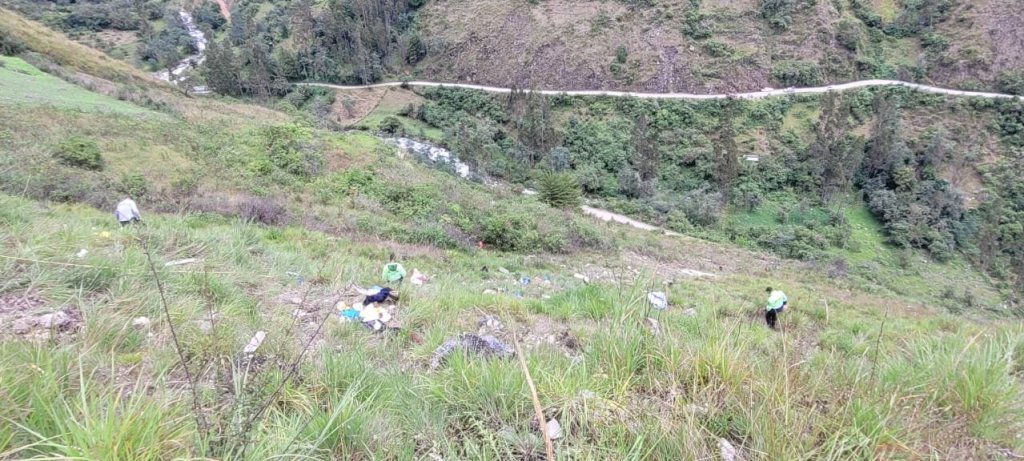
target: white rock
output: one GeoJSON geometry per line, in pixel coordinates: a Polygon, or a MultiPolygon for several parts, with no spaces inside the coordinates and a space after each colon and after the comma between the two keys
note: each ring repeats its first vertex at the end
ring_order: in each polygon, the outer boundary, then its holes
{"type": "Polygon", "coordinates": [[[247,354],[251,354],[255,352],[260,346],[264,340],[266,336],[266,332],[262,331],[257,331],[244,348],[243,353],[247,354]]]}
{"type": "Polygon", "coordinates": [[[648,294],[648,300],[655,309],[662,310],[666,309],[668,306],[668,302],[666,294],[663,292],[652,292],[648,294]]]}
{"type": "Polygon", "coordinates": [[[37,323],[44,328],[58,328],[66,325],[71,322],[71,318],[67,314],[62,311],[43,315],[37,318],[37,323]]]}
{"type": "Polygon", "coordinates": [[[694,317],[698,315],[698,313],[695,309],[691,308],[689,308],[681,312],[684,316],[694,317]]]}
{"type": "Polygon", "coordinates": [[[574,277],[574,278],[582,280],[585,283],[590,283],[590,278],[582,274],[576,273],[575,272],[574,277]]]}
{"type": "Polygon", "coordinates": [[[133,320],[132,325],[137,328],[142,329],[147,327],[151,324],[151,320],[147,317],[138,317],[133,320]]]}
{"type": "Polygon", "coordinates": [[[172,261],[165,263],[165,267],[171,267],[180,265],[184,265],[193,263],[197,261],[197,258],[189,258],[185,259],[173,261],[172,261]]]}
{"type": "Polygon", "coordinates": [[[83,258],[89,253],[88,250],[83,248],[75,255],[80,259],[83,258]]]}
{"type": "Polygon", "coordinates": [[[553,419],[548,421],[546,425],[546,432],[548,436],[551,440],[556,440],[562,437],[562,430],[560,424],[557,420],[553,419]]]}
{"type": "Polygon", "coordinates": [[[737,456],[737,452],[734,446],[727,440],[723,438],[719,438],[719,443],[720,453],[723,461],[735,461],[737,456]]]}

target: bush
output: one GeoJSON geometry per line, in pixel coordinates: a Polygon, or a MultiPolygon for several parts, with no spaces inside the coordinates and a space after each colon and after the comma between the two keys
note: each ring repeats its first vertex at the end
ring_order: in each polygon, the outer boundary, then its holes
{"type": "Polygon", "coordinates": [[[120,183],[117,188],[118,191],[131,197],[137,198],[145,196],[149,190],[147,180],[141,174],[125,174],[121,176],[120,183]]]}
{"type": "Polygon", "coordinates": [[[709,40],[702,45],[703,49],[709,56],[719,58],[729,56],[733,51],[730,46],[722,42],[715,40],[709,40]]]}
{"type": "Polygon", "coordinates": [[[816,63],[809,61],[783,61],[772,69],[772,77],[785,86],[813,86],[821,84],[823,80],[819,67],[816,63]]]}
{"type": "Polygon", "coordinates": [[[382,133],[394,135],[400,135],[405,133],[405,128],[401,121],[396,116],[387,116],[379,123],[379,129],[382,133]]]}
{"type": "Polygon", "coordinates": [[[252,197],[241,204],[239,210],[239,216],[244,220],[248,222],[257,222],[266,225],[275,225],[287,223],[288,215],[287,210],[284,206],[269,198],[264,198],[252,197]]]}
{"type": "Polygon", "coordinates": [[[0,30],[0,55],[5,55],[12,56],[17,55],[25,51],[26,48],[22,42],[14,37],[4,30],[0,30]]]}
{"type": "Polygon", "coordinates": [[[997,82],[999,91],[1006,93],[1018,95],[1024,95],[1024,71],[1003,71],[998,75],[997,82]]]}
{"type": "Polygon", "coordinates": [[[556,208],[567,209],[580,207],[581,195],[579,186],[572,175],[565,173],[548,173],[543,176],[540,181],[540,199],[545,203],[556,208]]]}
{"type": "Polygon", "coordinates": [[[682,28],[682,34],[696,40],[701,40],[711,37],[713,33],[713,24],[707,15],[701,13],[695,10],[690,10],[686,15],[684,24],[682,28]]]}
{"type": "Polygon", "coordinates": [[[845,18],[837,24],[836,39],[841,45],[851,51],[857,51],[861,39],[861,29],[858,21],[851,18],[845,18]]]}
{"type": "Polygon", "coordinates": [[[105,163],[98,146],[94,141],[85,138],[77,137],[73,137],[59,144],[54,155],[57,160],[63,164],[73,167],[96,171],[100,171],[104,169],[105,163]]]}

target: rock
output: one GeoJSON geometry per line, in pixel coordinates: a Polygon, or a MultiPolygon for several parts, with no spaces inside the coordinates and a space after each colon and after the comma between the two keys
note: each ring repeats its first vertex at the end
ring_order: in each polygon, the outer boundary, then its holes
{"type": "Polygon", "coordinates": [[[71,318],[63,311],[57,311],[59,312],[43,315],[37,318],[37,324],[44,328],[50,329],[53,328],[59,328],[67,325],[71,322],[71,318]]]}
{"type": "Polygon", "coordinates": [[[495,333],[501,331],[504,327],[502,322],[495,316],[491,315],[486,315],[478,321],[479,332],[481,335],[489,333],[495,333]]]}
{"type": "Polygon", "coordinates": [[[296,305],[300,305],[303,303],[303,299],[300,297],[294,297],[289,300],[289,302],[296,305]]]}
{"type": "Polygon", "coordinates": [[[483,294],[488,295],[494,295],[498,294],[498,292],[492,289],[485,289],[483,292],[483,294]]]}
{"type": "Polygon", "coordinates": [[[300,309],[295,309],[292,313],[292,317],[298,318],[302,318],[308,315],[306,312],[300,309]]]}
{"type": "Polygon", "coordinates": [[[574,277],[580,280],[581,280],[585,283],[590,283],[590,278],[582,274],[576,273],[575,272],[574,277]]]}
{"type": "Polygon", "coordinates": [[[434,351],[433,357],[431,362],[430,369],[435,369],[444,364],[449,356],[457,350],[462,350],[468,353],[473,353],[487,357],[509,358],[514,357],[515,353],[512,348],[493,336],[483,336],[467,333],[448,339],[434,351]]]}
{"type": "Polygon", "coordinates": [[[143,329],[149,327],[152,321],[147,317],[138,317],[133,320],[132,324],[134,328],[143,329]]]}
{"type": "Polygon", "coordinates": [[[80,259],[83,258],[89,253],[88,250],[83,248],[75,255],[80,259]]]}
{"type": "Polygon", "coordinates": [[[244,348],[242,353],[249,354],[253,354],[260,346],[264,340],[266,336],[266,332],[262,331],[257,331],[244,348]]]}
{"type": "Polygon", "coordinates": [[[663,292],[652,292],[648,294],[648,300],[654,309],[663,310],[668,307],[668,302],[666,294],[663,292]]]}
{"type": "Polygon", "coordinates": [[[548,421],[546,425],[546,432],[548,436],[551,440],[556,440],[562,437],[562,430],[560,424],[557,420],[553,419],[548,421]]]}
{"type": "Polygon", "coordinates": [[[723,438],[719,438],[719,443],[720,453],[723,461],[736,461],[737,457],[737,452],[735,447],[727,440],[723,438]]]}
{"type": "Polygon", "coordinates": [[[694,415],[703,416],[707,415],[709,410],[706,407],[694,404],[690,404],[685,407],[685,411],[694,415]]]}
{"type": "Polygon", "coordinates": [[[503,267],[499,267],[499,272],[503,274],[510,274],[510,271],[507,269],[503,267]]]}
{"type": "Polygon", "coordinates": [[[682,311],[683,316],[684,315],[690,317],[694,317],[698,315],[698,313],[695,309],[691,308],[689,308],[682,311]]]}
{"type": "Polygon", "coordinates": [[[652,318],[647,318],[646,320],[648,324],[650,330],[655,336],[660,335],[661,332],[660,327],[660,323],[656,319],[652,318]]]}
{"type": "Polygon", "coordinates": [[[14,321],[12,329],[15,334],[22,335],[29,333],[31,330],[34,323],[27,319],[19,319],[14,321]]]}

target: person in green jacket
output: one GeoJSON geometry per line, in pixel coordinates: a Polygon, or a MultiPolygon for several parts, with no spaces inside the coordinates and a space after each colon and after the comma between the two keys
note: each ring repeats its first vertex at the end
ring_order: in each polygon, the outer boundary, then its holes
{"type": "Polygon", "coordinates": [[[396,283],[400,284],[406,275],[406,271],[400,263],[395,262],[395,255],[391,254],[388,263],[383,267],[382,277],[386,282],[394,284],[396,283]]]}
{"type": "Polygon", "coordinates": [[[788,299],[784,292],[768,287],[765,292],[769,293],[768,302],[766,306],[766,322],[771,329],[775,330],[778,316],[778,314],[784,310],[788,303],[788,299]]]}

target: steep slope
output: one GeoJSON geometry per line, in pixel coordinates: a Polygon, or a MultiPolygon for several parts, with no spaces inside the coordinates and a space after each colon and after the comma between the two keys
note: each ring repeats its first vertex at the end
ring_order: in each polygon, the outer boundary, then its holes
{"type": "Polygon", "coordinates": [[[622,2],[547,0],[537,2],[485,0],[481,1],[446,0],[428,2],[419,14],[419,33],[428,38],[431,51],[419,74],[439,79],[524,88],[577,89],[635,89],[644,91],[714,93],[752,91],[768,86],[799,86],[873,78],[896,78],[968,88],[998,88],[999,75],[1019,74],[1024,68],[1021,39],[1014,32],[1020,3],[1012,0],[988,0],[980,2],[927,1],[908,4],[897,2],[759,2],[662,0],[629,4],[622,2]],[[890,11],[879,12],[883,3],[890,11]]]}

